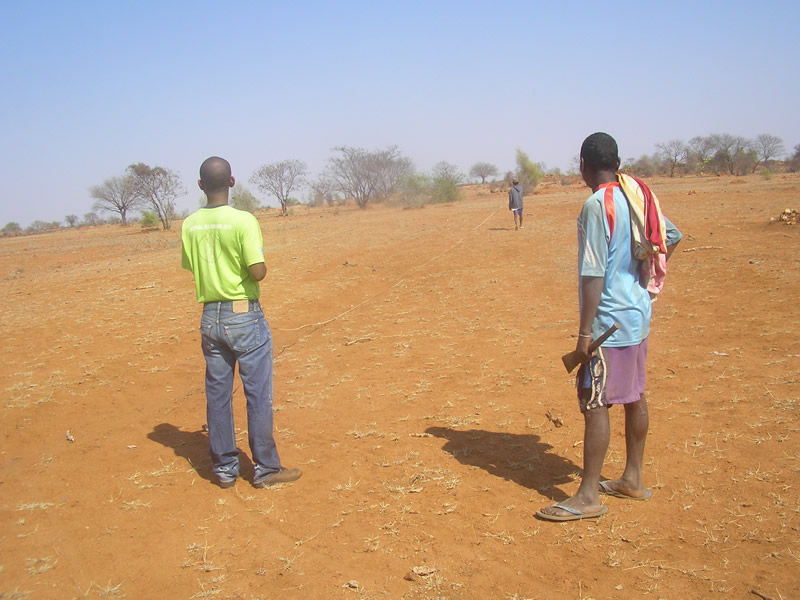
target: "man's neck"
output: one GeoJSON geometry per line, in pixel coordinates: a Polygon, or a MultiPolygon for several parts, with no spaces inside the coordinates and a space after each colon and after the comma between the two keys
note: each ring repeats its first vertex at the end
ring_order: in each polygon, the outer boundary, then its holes
{"type": "Polygon", "coordinates": [[[615,183],[618,181],[616,171],[604,171],[597,171],[594,179],[592,188],[595,192],[599,189],[601,185],[609,183],[615,183]]]}
{"type": "Polygon", "coordinates": [[[221,194],[207,194],[207,202],[206,207],[214,207],[223,206],[228,204],[228,193],[223,193],[221,194]]]}

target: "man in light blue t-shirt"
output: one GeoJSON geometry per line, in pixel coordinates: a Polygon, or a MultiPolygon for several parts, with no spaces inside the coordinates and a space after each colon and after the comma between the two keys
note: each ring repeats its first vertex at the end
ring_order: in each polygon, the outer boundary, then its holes
{"type": "MultiPolygon", "coordinates": [[[[578,221],[578,259],[580,322],[576,350],[584,361],[577,377],[579,405],[585,420],[583,477],[579,489],[573,497],[537,512],[539,518],[554,521],[567,521],[600,516],[608,511],[600,502],[600,493],[631,500],[647,500],[652,493],[643,486],[642,465],[649,420],[645,389],[645,366],[651,314],[651,299],[646,285],[641,282],[642,263],[633,256],[630,205],[619,184],[617,173],[620,164],[617,143],[606,133],[594,133],[583,142],[580,157],[581,174],[593,193],[584,203],[578,221]],[[627,458],[624,472],[618,480],[599,481],[610,436],[608,407],[615,404],[624,405],[627,458]],[[615,323],[620,327],[592,356],[589,352],[590,343],[615,323]]],[[[665,222],[667,258],[682,236],[671,223],[665,222]]]]}

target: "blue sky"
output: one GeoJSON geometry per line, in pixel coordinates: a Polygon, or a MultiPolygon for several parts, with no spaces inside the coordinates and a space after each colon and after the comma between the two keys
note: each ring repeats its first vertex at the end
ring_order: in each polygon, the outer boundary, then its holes
{"type": "Polygon", "coordinates": [[[196,209],[201,194],[195,183],[200,162],[212,154],[230,159],[237,179],[259,194],[247,181],[259,165],[285,159],[305,160],[313,177],[324,168],[333,147],[344,145],[375,149],[395,145],[424,172],[443,159],[466,171],[475,161],[491,161],[502,171],[513,168],[516,147],[525,150],[533,160],[568,169],[585,136],[600,129],[616,136],[623,159],[655,152],[655,143],[720,132],[750,137],[766,132],[783,138],[787,152],[800,142],[799,3],[794,1],[618,2],[525,2],[483,1],[330,2],[30,1],[6,0],[0,10],[5,27],[0,42],[0,175],[7,186],[0,223],[62,220],[68,213],[82,216],[92,209],[88,188],[138,162],[167,167],[181,174],[187,194],[178,201],[179,208],[196,209]]]}

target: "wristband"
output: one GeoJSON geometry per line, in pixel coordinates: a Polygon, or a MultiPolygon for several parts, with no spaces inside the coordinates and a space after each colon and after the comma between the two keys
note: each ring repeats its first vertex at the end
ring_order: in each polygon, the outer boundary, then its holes
{"type": "Polygon", "coordinates": [[[592,336],[590,335],[584,334],[580,334],[579,332],[578,337],[582,337],[591,339],[592,336]]]}

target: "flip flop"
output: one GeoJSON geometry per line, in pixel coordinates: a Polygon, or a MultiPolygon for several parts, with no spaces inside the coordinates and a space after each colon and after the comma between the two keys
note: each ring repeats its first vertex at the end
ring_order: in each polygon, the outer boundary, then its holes
{"type": "Polygon", "coordinates": [[[647,501],[652,495],[651,489],[644,490],[643,496],[639,497],[631,496],[618,491],[610,487],[607,480],[603,481],[600,481],[601,493],[612,497],[637,501],[647,501]]]}
{"type": "Polygon", "coordinates": [[[608,512],[608,508],[606,506],[602,506],[598,511],[587,513],[571,507],[566,506],[560,503],[556,503],[551,506],[557,508],[572,514],[566,515],[554,515],[546,513],[541,510],[536,512],[535,515],[539,518],[544,520],[561,522],[566,521],[572,521],[590,518],[600,517],[608,512]]]}

